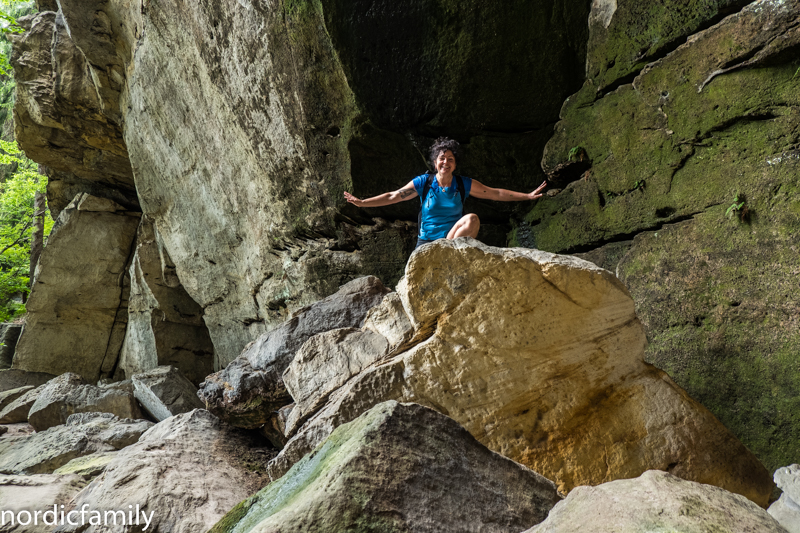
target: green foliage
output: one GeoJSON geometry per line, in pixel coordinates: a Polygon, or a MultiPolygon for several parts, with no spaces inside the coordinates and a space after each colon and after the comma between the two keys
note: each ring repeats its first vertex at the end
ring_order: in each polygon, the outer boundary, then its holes
{"type": "Polygon", "coordinates": [[[585,160],[587,158],[585,149],[580,146],[575,146],[569,150],[568,155],[568,160],[571,162],[577,162],[585,160]]]}
{"type": "Polygon", "coordinates": [[[743,196],[737,194],[734,198],[733,202],[726,211],[726,216],[731,217],[735,213],[740,214],[744,212],[745,206],[745,200],[743,196]]]}
{"type": "MultiPolygon", "coordinates": [[[[14,300],[15,295],[27,295],[28,290],[31,246],[31,239],[34,223],[34,196],[37,191],[44,193],[46,186],[46,178],[38,173],[36,164],[25,157],[14,142],[0,141],[0,165],[16,164],[16,170],[10,178],[0,185],[0,321],[9,321],[25,312],[24,305],[14,300]]],[[[52,219],[46,212],[44,232],[46,236],[54,226],[52,219]]]]}

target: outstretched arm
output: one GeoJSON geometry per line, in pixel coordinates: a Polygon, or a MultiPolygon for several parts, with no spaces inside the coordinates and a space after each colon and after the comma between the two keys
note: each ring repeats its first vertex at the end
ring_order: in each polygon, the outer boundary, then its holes
{"type": "Polygon", "coordinates": [[[370,198],[362,200],[355,197],[348,192],[344,192],[344,196],[347,201],[359,207],[378,207],[390,205],[411,199],[419,196],[414,188],[413,180],[399,190],[387,193],[370,198]]]}
{"type": "Polygon", "coordinates": [[[473,179],[470,195],[479,198],[500,201],[521,201],[534,200],[543,196],[541,192],[548,184],[544,181],[539,187],[530,193],[524,193],[507,190],[488,187],[473,179]]]}

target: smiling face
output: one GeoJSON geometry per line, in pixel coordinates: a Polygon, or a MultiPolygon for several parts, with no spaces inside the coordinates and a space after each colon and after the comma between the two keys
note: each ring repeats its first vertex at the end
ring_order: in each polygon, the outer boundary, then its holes
{"type": "Polygon", "coordinates": [[[451,175],[454,171],[456,167],[456,162],[454,154],[451,150],[445,150],[440,152],[435,161],[435,167],[438,174],[444,176],[451,175]]]}

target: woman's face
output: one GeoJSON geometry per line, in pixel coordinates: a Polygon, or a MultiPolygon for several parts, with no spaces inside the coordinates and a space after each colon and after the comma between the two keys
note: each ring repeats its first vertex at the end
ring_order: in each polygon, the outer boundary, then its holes
{"type": "Polygon", "coordinates": [[[448,150],[440,152],[436,159],[435,165],[437,173],[446,175],[453,173],[456,167],[456,161],[452,151],[448,150]]]}

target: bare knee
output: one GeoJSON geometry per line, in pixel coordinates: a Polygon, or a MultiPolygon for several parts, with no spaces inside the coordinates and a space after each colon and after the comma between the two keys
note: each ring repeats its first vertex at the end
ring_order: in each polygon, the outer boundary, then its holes
{"type": "Polygon", "coordinates": [[[458,237],[468,237],[477,238],[478,233],[480,226],[480,222],[479,217],[475,214],[467,214],[461,218],[451,230],[447,236],[448,239],[452,239],[458,237]]]}

